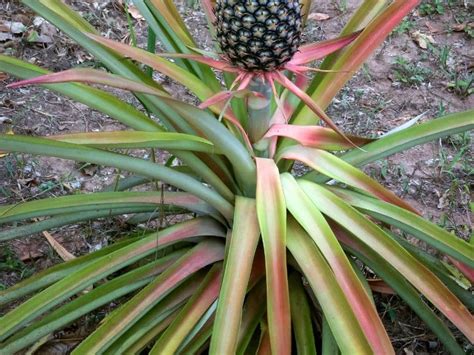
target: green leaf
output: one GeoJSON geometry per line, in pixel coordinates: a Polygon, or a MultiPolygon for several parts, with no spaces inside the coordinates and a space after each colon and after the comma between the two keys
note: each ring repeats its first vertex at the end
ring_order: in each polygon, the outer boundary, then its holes
{"type": "Polygon", "coordinates": [[[353,354],[367,354],[373,352],[368,343],[343,291],[335,279],[334,274],[325,259],[309,236],[305,232],[294,219],[289,219],[287,235],[288,248],[297,261],[308,281],[329,323],[329,324],[342,353],[353,354]]]}
{"type": "Polygon", "coordinates": [[[40,272],[20,282],[5,290],[0,291],[0,305],[3,305],[14,300],[50,285],[59,280],[74,272],[80,268],[94,260],[111,253],[132,243],[137,238],[132,238],[123,240],[108,246],[89,254],[83,255],[69,261],[55,265],[40,272]]]}
{"type": "MultiPolygon", "coordinates": [[[[162,129],[159,124],[150,119],[146,115],[127,103],[108,93],[99,89],[80,84],[72,83],[66,83],[62,84],[45,84],[44,86],[84,104],[91,108],[95,109],[106,114],[124,124],[134,129],[146,131],[161,131],[162,129]]],[[[48,71],[29,63],[24,62],[18,59],[0,55],[0,71],[10,74],[23,79],[30,79],[41,75],[50,74],[48,71]]]]}
{"type": "Polygon", "coordinates": [[[345,232],[339,227],[333,225],[333,229],[338,237],[347,249],[365,264],[394,289],[397,294],[401,297],[424,322],[440,339],[451,354],[462,354],[463,352],[450,330],[438,317],[422,299],[419,294],[403,277],[397,270],[390,265],[387,261],[358,239],[345,232]]]}
{"type": "Polygon", "coordinates": [[[224,253],[224,248],[222,243],[208,240],[200,243],[177,261],[163,273],[115,312],[106,317],[102,325],[98,328],[81,343],[71,354],[97,353],[106,350],[113,342],[117,338],[129,329],[155,305],[159,303],[162,299],[187,278],[197,271],[210,264],[223,259],[224,253]]]}
{"type": "Polygon", "coordinates": [[[249,281],[252,265],[260,234],[256,209],[255,200],[237,196],[235,204],[234,220],[228,252],[225,261],[225,267],[222,285],[217,306],[216,318],[214,324],[209,353],[218,355],[221,354],[232,354],[236,352],[239,329],[242,317],[243,305],[249,281]]]}
{"type": "Polygon", "coordinates": [[[141,318],[129,329],[120,337],[107,349],[106,353],[111,354],[123,353],[132,354],[138,353],[156,338],[161,333],[167,328],[176,317],[180,309],[185,303],[197,290],[203,281],[206,273],[206,270],[200,270],[191,277],[186,280],[149,311],[141,318]]]}
{"type": "Polygon", "coordinates": [[[257,166],[257,185],[256,198],[257,214],[264,247],[267,282],[267,306],[268,328],[272,351],[276,353],[291,353],[291,322],[286,257],[286,207],[278,170],[273,160],[260,158],[256,158],[257,166]]]}
{"type": "Polygon", "coordinates": [[[37,317],[71,296],[83,290],[99,280],[114,272],[127,266],[140,259],[169,245],[181,240],[198,236],[206,236],[210,235],[223,236],[221,227],[210,219],[194,219],[187,222],[175,225],[160,232],[151,234],[120,249],[91,262],[85,265],[74,273],[57,282],[43,291],[35,295],[0,319],[0,337],[2,341],[26,323],[37,317]]]}
{"type": "MultiPolygon", "coordinates": [[[[172,43],[173,48],[167,47],[167,51],[182,53],[193,53],[192,48],[198,47],[186,27],[183,20],[172,1],[160,1],[146,0],[146,14],[153,13],[153,20],[152,24],[158,23],[159,29],[160,39],[165,41],[162,43],[172,43]]],[[[190,61],[184,61],[185,65],[204,82],[215,91],[220,90],[220,84],[214,72],[207,66],[190,61]]],[[[141,10],[145,10],[144,6],[140,6],[143,0],[134,0],[134,2],[141,10]]],[[[146,19],[152,19],[149,15],[146,19]]]]}
{"type": "Polygon", "coordinates": [[[469,338],[473,337],[471,329],[474,329],[474,319],[467,309],[437,277],[427,268],[385,233],[376,225],[327,189],[306,180],[300,180],[299,184],[310,198],[317,204],[319,209],[326,215],[348,230],[389,262],[395,268],[426,297],[469,338]]]}
{"type": "Polygon", "coordinates": [[[322,347],[321,351],[322,355],[338,355],[340,354],[338,346],[330,327],[326,317],[323,317],[322,322],[322,347]]]}
{"type": "Polygon", "coordinates": [[[187,250],[180,250],[148,264],[131,271],[93,289],[80,297],[73,300],[49,314],[38,322],[33,323],[24,329],[18,332],[11,337],[4,343],[0,344],[0,350],[6,353],[14,353],[33,343],[95,309],[96,309],[137,289],[142,287],[152,281],[154,277],[162,272],[175,261],[179,257],[183,255],[187,250]]]}
{"type": "Polygon", "coordinates": [[[104,132],[98,132],[76,133],[69,134],[48,136],[47,138],[59,141],[102,148],[157,148],[167,150],[187,150],[212,154],[219,154],[211,142],[199,137],[182,133],[166,132],[123,131],[108,131],[104,132]]]}
{"type": "Polygon", "coordinates": [[[331,190],[349,204],[376,218],[377,219],[394,226],[424,241],[444,253],[474,268],[474,246],[419,216],[403,209],[385,202],[374,199],[356,192],[346,190],[338,188],[331,188],[331,190]]]}
{"type": "MultiPolygon", "coordinates": [[[[125,60],[96,42],[92,41],[83,33],[96,33],[89,24],[70,8],[59,0],[22,0],[22,2],[60,29],[99,60],[112,72],[128,79],[137,81],[147,85],[159,87],[153,80],[148,77],[135,65],[131,61],[125,60]],[[57,12],[53,11],[56,7],[59,9],[57,12]]],[[[142,102],[147,109],[158,117],[169,130],[173,130],[173,125],[184,128],[184,133],[189,128],[175,112],[157,98],[149,95],[140,94],[136,94],[137,98],[142,102]]]]}
{"type": "Polygon", "coordinates": [[[217,299],[221,285],[222,273],[222,264],[215,263],[196,292],[181,310],[175,319],[161,336],[150,351],[150,354],[161,354],[165,353],[174,354],[177,350],[182,342],[191,331],[214,301],[217,299]]]}
{"type": "Polygon", "coordinates": [[[341,246],[337,240],[328,223],[320,211],[320,202],[314,203],[299,186],[294,178],[289,173],[284,173],[281,177],[284,192],[288,209],[294,217],[305,230],[313,240],[319,251],[324,257],[331,268],[337,282],[345,294],[353,313],[354,313],[370,345],[375,353],[389,353],[393,351],[392,345],[375,307],[359,279],[354,271],[341,246]]]}
{"type": "Polygon", "coordinates": [[[172,205],[182,207],[191,211],[202,214],[212,214],[217,212],[201,200],[194,196],[186,193],[178,192],[159,192],[149,191],[147,192],[103,192],[87,194],[82,194],[37,200],[11,205],[0,207],[0,224],[31,218],[77,212],[81,212],[95,210],[105,210],[137,205],[141,207],[148,206],[152,209],[158,209],[160,205],[172,205]]]}
{"type": "Polygon", "coordinates": [[[199,78],[188,71],[173,63],[166,59],[142,49],[134,47],[96,35],[89,35],[91,39],[116,52],[122,56],[131,58],[145,64],[164,75],[176,81],[184,86],[197,96],[202,102],[212,96],[215,92],[209,87],[199,78]]]}
{"type": "MultiPolygon", "coordinates": [[[[353,150],[341,156],[342,159],[350,164],[357,166],[364,165],[371,162],[382,159],[395,153],[407,150],[412,147],[429,142],[433,140],[451,135],[468,131],[474,129],[474,110],[464,112],[451,114],[440,118],[407,128],[403,130],[381,138],[364,146],[363,151],[359,150],[353,150]]],[[[328,180],[313,172],[304,176],[305,179],[321,182],[328,180]]]]}
{"type": "Polygon", "coordinates": [[[360,170],[354,167],[343,160],[328,152],[314,148],[304,147],[296,145],[287,148],[280,152],[277,159],[299,160],[317,171],[327,176],[346,184],[363,190],[383,200],[399,206],[403,208],[418,213],[415,209],[392,192],[384,187],[375,180],[368,176],[360,170]]]}
{"type": "Polygon", "coordinates": [[[242,321],[240,327],[237,354],[242,355],[247,354],[247,349],[249,345],[257,327],[264,315],[266,310],[266,284],[265,280],[262,280],[250,291],[246,298],[244,306],[245,311],[242,316],[242,321]]]}
{"type": "Polygon", "coordinates": [[[155,163],[119,154],[82,146],[74,144],[54,141],[48,139],[15,135],[0,135],[0,144],[2,150],[50,156],[55,156],[61,158],[104,165],[111,166],[136,173],[140,175],[158,179],[189,192],[194,194],[214,207],[226,217],[231,218],[233,209],[232,205],[224,199],[216,192],[206,187],[196,180],[186,175],[155,163]]]}
{"type": "MultiPolygon", "coordinates": [[[[142,207],[144,206],[128,206],[120,208],[100,210],[99,211],[95,209],[91,211],[81,212],[75,212],[71,214],[60,215],[29,224],[13,227],[15,228],[7,228],[1,231],[0,232],[0,240],[8,240],[21,237],[30,236],[36,233],[67,225],[73,224],[78,222],[92,220],[105,217],[111,218],[113,216],[132,213],[140,213],[156,211],[156,206],[142,207]]],[[[217,218],[217,220],[221,220],[221,218],[217,218]]]]}
{"type": "Polygon", "coordinates": [[[311,311],[303,285],[301,276],[298,273],[294,272],[289,275],[290,299],[291,313],[293,328],[294,330],[297,354],[306,355],[317,355],[311,317],[311,311]]]}
{"type": "Polygon", "coordinates": [[[224,154],[229,160],[233,166],[236,177],[250,198],[255,190],[255,164],[247,148],[233,135],[229,131],[225,126],[218,121],[209,113],[187,104],[168,98],[162,98],[162,100],[172,105],[179,114],[191,125],[203,133],[205,137],[214,144],[216,148],[224,154]]]}
{"type": "Polygon", "coordinates": [[[343,155],[342,159],[353,165],[363,165],[373,161],[379,160],[390,155],[403,151],[415,146],[440,138],[468,131],[474,129],[474,110],[468,110],[468,111],[452,114],[410,127],[382,138],[363,147],[364,151],[360,151],[354,150],[343,155]]]}

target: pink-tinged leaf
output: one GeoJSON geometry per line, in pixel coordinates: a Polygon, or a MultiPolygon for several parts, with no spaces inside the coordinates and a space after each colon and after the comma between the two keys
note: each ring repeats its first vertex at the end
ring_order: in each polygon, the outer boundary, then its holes
{"type": "Polygon", "coordinates": [[[236,92],[234,91],[222,91],[210,97],[201,103],[198,107],[202,109],[209,108],[207,107],[212,106],[218,103],[221,103],[230,99],[234,96],[236,92]]]}
{"type": "MultiPolygon", "coordinates": [[[[210,354],[235,354],[237,349],[237,344],[240,324],[242,319],[242,309],[252,270],[252,266],[256,249],[260,238],[260,232],[257,217],[255,200],[243,197],[237,196],[235,204],[234,220],[230,242],[225,262],[225,270],[216,313],[216,318],[211,339],[210,354]]],[[[259,268],[257,263],[254,273],[253,280],[264,274],[264,268],[262,264],[259,268]]],[[[262,258],[257,258],[257,261],[262,258]]]]}
{"type": "Polygon", "coordinates": [[[382,280],[380,279],[368,279],[367,281],[370,287],[373,291],[378,292],[384,294],[395,295],[396,293],[393,289],[382,280]]]}
{"type": "Polygon", "coordinates": [[[346,255],[331,229],[328,223],[318,208],[313,202],[299,186],[295,179],[290,174],[286,173],[281,175],[281,180],[285,196],[287,207],[293,216],[309,235],[319,249],[332,270],[337,281],[345,295],[369,343],[376,354],[383,354],[394,353],[390,340],[371,300],[360,280],[353,269],[346,255]]]}
{"type": "Polygon", "coordinates": [[[359,36],[360,32],[357,32],[352,34],[341,37],[334,39],[319,42],[310,44],[304,45],[300,47],[298,52],[291,59],[288,64],[293,65],[298,65],[307,64],[315,60],[321,59],[334,52],[346,46],[355,40],[359,36]]]}
{"type": "MultiPolygon", "coordinates": [[[[342,354],[366,354],[375,353],[370,347],[351,306],[350,301],[345,295],[340,285],[336,280],[333,272],[318,248],[308,235],[294,219],[290,218],[288,224],[288,229],[287,233],[288,241],[288,249],[294,257],[299,265],[316,297],[327,320],[338,345],[341,350],[342,354]]],[[[389,352],[382,352],[381,354],[391,353],[389,352]]]]}
{"type": "MultiPolygon", "coordinates": [[[[198,96],[198,98],[204,101],[212,97],[215,93],[199,79],[182,68],[160,57],[159,55],[134,47],[99,36],[90,34],[85,35],[124,56],[131,58],[149,66],[163,74],[182,84],[198,96]]],[[[161,54],[160,56],[181,58],[189,59],[209,65],[220,70],[233,71],[233,69],[228,69],[229,64],[199,55],[191,54],[178,54],[161,54]]],[[[244,129],[229,109],[223,113],[223,117],[236,126],[241,133],[243,138],[251,148],[251,144],[244,129]]],[[[213,105],[209,105],[214,112],[220,114],[224,110],[224,106],[214,99],[213,105]]]]}
{"type": "Polygon", "coordinates": [[[449,319],[454,323],[459,330],[463,332],[470,341],[474,343],[474,318],[462,302],[426,267],[375,224],[327,189],[314,183],[304,180],[298,180],[299,184],[321,211],[351,233],[381,256],[397,270],[449,319]]]}
{"type": "MultiPolygon", "coordinates": [[[[333,130],[319,126],[302,126],[283,124],[273,124],[265,135],[265,137],[273,137],[278,136],[290,138],[295,140],[299,143],[304,146],[326,150],[344,150],[352,148],[354,147],[350,144],[333,130]]],[[[373,139],[349,135],[347,137],[353,142],[358,145],[364,145],[375,140],[373,139]]]]}
{"type": "MultiPolygon", "coordinates": [[[[198,107],[204,109],[209,107],[229,100],[234,97],[239,98],[244,98],[250,95],[255,95],[253,96],[261,97],[261,93],[253,92],[244,88],[245,89],[240,89],[233,91],[222,91],[212,96],[201,103],[198,107]]],[[[226,106],[219,105],[222,109],[226,106]]]]}
{"type": "Polygon", "coordinates": [[[278,170],[273,160],[260,158],[256,158],[257,172],[257,183],[256,194],[257,214],[264,247],[267,281],[267,314],[269,322],[269,333],[272,352],[276,354],[289,354],[291,350],[291,321],[286,258],[286,207],[278,170]]]}
{"type": "Polygon", "coordinates": [[[461,272],[471,283],[472,284],[474,284],[474,268],[473,268],[469,266],[464,263],[457,260],[452,257],[448,257],[449,259],[461,272]]]}
{"type": "Polygon", "coordinates": [[[319,172],[327,176],[349,185],[363,190],[383,200],[415,213],[419,214],[416,210],[407,203],[392,192],[384,187],[379,183],[365,174],[363,172],[330,153],[319,149],[299,146],[292,146],[285,149],[279,154],[279,158],[283,159],[296,160],[300,161],[319,172]]]}
{"type": "Polygon", "coordinates": [[[122,77],[99,70],[83,68],[78,68],[40,76],[16,82],[8,85],[7,88],[15,88],[23,86],[39,84],[46,84],[72,82],[79,82],[105,85],[131,91],[144,93],[159,96],[166,96],[166,93],[151,86],[123,78],[122,77]]]}
{"type": "Polygon", "coordinates": [[[181,258],[169,268],[119,309],[107,317],[100,326],[73,351],[73,354],[98,353],[102,352],[110,346],[112,341],[126,331],[149,310],[166,296],[169,292],[180,284],[187,278],[197,271],[224,258],[224,248],[222,243],[213,241],[204,241],[199,244],[181,258]]]}
{"type": "Polygon", "coordinates": [[[213,266],[199,288],[187,303],[181,310],[176,318],[163,334],[160,337],[151,350],[149,354],[172,354],[176,353],[178,348],[182,342],[191,331],[211,305],[218,297],[221,284],[222,272],[222,264],[220,263],[213,266]]]}
{"type": "Polygon", "coordinates": [[[274,79],[298,97],[331,128],[336,132],[344,139],[353,146],[357,147],[332,121],[322,109],[315,103],[311,97],[298,87],[290,80],[284,75],[280,71],[274,74],[274,79]]]}

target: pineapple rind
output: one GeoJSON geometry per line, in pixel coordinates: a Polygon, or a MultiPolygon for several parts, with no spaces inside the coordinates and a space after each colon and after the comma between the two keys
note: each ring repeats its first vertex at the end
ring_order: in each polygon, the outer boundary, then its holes
{"type": "Polygon", "coordinates": [[[215,9],[217,41],[224,55],[234,65],[246,71],[272,71],[281,69],[292,57],[297,51],[300,46],[302,25],[301,6],[299,0],[217,0],[215,9]]]}

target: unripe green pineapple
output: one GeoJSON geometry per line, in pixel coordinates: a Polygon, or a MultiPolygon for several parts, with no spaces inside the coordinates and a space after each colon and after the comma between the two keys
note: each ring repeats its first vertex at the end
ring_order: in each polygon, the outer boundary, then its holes
{"type": "Polygon", "coordinates": [[[224,55],[236,66],[248,71],[271,71],[279,69],[292,58],[300,45],[302,24],[301,5],[299,0],[218,0],[215,8],[217,40],[224,55]]]}

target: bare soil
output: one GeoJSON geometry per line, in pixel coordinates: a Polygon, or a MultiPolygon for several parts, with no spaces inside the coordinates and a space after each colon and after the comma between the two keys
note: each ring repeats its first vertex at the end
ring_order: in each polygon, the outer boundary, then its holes
{"type": "MultiPolygon", "coordinates": [[[[446,114],[474,108],[473,82],[474,52],[473,4],[463,0],[437,1],[425,0],[420,9],[410,15],[340,93],[328,110],[329,115],[348,133],[377,137],[422,114],[421,122],[446,114]]],[[[429,219],[465,239],[472,235],[471,189],[473,182],[472,134],[463,134],[417,147],[366,167],[366,171],[411,203],[429,219]]],[[[114,169],[83,165],[58,159],[12,154],[0,159],[0,206],[33,199],[82,192],[92,192],[114,183],[117,173],[114,169]]],[[[122,129],[121,124],[85,106],[38,87],[9,90],[3,86],[15,80],[0,73],[0,117],[9,117],[14,133],[40,136],[72,132],[84,132],[122,129]]],[[[77,66],[93,66],[97,64],[90,55],[47,23],[43,23],[27,8],[18,1],[0,0],[0,24],[5,21],[19,22],[26,28],[17,34],[0,30],[0,53],[20,58],[53,71],[62,70],[77,66]]],[[[409,309],[395,296],[379,295],[377,299],[378,307],[399,354],[444,354],[442,345],[409,309]]],[[[61,260],[41,235],[0,245],[0,287],[8,287],[37,271],[61,260]]],[[[118,217],[75,225],[50,232],[74,255],[86,253],[108,243],[124,233],[124,219],[118,217]]],[[[317,0],[312,7],[304,39],[309,42],[336,37],[361,0],[317,0]]],[[[105,35],[126,42],[131,38],[123,8],[118,0],[78,1],[66,0],[105,35]]],[[[198,7],[178,0],[179,9],[203,49],[210,50],[214,44],[207,34],[206,22],[198,7]]],[[[139,47],[147,41],[145,21],[131,17],[139,47]]],[[[64,338],[80,338],[96,321],[88,319],[64,338]]],[[[156,76],[157,80],[182,97],[192,100],[189,94],[162,76],[156,76]]],[[[67,353],[71,347],[53,343],[49,353],[67,353]]],[[[111,90],[122,98],[139,105],[132,95],[119,91],[111,90]]],[[[472,352],[472,345],[466,344],[466,350],[472,352]]]]}

